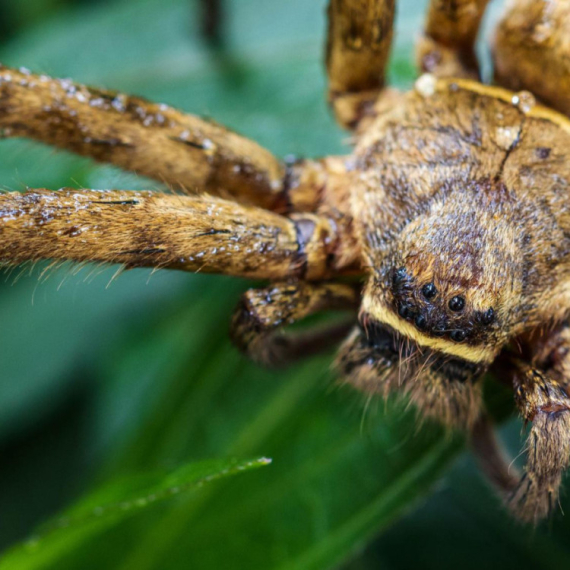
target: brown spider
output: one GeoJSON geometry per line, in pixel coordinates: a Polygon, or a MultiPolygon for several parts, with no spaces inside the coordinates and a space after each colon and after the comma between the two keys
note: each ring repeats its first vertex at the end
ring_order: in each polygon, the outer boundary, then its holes
{"type": "Polygon", "coordinates": [[[356,145],[352,155],[284,164],[256,144],[211,122],[144,100],[6,68],[0,69],[0,126],[3,136],[29,137],[158,179],[187,195],[65,189],[54,192],[43,189],[0,195],[0,258],[6,265],[41,259],[89,261],[217,273],[272,281],[267,289],[247,291],[233,320],[232,336],[238,347],[258,362],[274,365],[320,350],[348,335],[341,348],[337,366],[347,382],[370,394],[406,393],[422,415],[470,432],[481,465],[520,519],[535,521],[548,514],[556,502],[561,476],[570,459],[570,330],[566,321],[570,305],[570,122],[555,110],[570,113],[570,44],[570,6],[568,1],[519,0],[512,4],[497,29],[494,50],[495,80],[504,87],[529,90],[517,93],[480,84],[474,43],[487,0],[432,0],[417,59],[424,73],[408,94],[385,89],[383,77],[392,37],[394,0],[330,0],[327,63],[330,101],[339,122],[353,131],[356,145]],[[513,387],[516,403],[525,421],[531,422],[526,469],[521,478],[511,474],[483,410],[481,376],[489,370],[513,387]],[[280,328],[321,310],[339,308],[358,309],[358,326],[341,325],[295,336],[281,333],[280,328]],[[537,105],[531,91],[552,109],[537,105]]]}

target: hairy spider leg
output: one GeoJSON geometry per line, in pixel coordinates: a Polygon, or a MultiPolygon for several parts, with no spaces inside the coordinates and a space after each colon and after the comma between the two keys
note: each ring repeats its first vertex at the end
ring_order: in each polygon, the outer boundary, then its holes
{"type": "Polygon", "coordinates": [[[495,371],[504,381],[512,383],[517,407],[524,421],[531,424],[525,448],[526,454],[526,464],[520,478],[495,439],[491,437],[486,426],[478,425],[472,434],[473,448],[484,471],[500,492],[508,506],[519,519],[534,523],[551,514],[558,504],[559,489],[563,474],[570,462],[570,328],[565,324],[547,334],[536,333],[528,338],[519,340],[520,351],[527,355],[524,361],[513,355],[504,356],[498,363],[495,371]]]}
{"type": "Polygon", "coordinates": [[[395,0],[330,0],[328,11],[329,22],[326,58],[329,86],[328,96],[339,124],[348,128],[356,128],[363,117],[368,114],[385,87],[385,71],[392,41],[395,6],[395,0]]]}
{"type": "Polygon", "coordinates": [[[297,195],[302,195],[302,203],[315,205],[326,173],[321,162],[299,161],[288,166],[256,143],[241,136],[216,123],[177,110],[167,105],[151,103],[143,99],[112,91],[91,88],[63,79],[56,79],[0,66],[0,137],[27,137],[147,176],[185,193],[207,193],[281,212],[294,210],[297,195]]]}
{"type": "Polygon", "coordinates": [[[495,81],[508,88],[516,90],[524,89],[530,91],[550,106],[566,114],[570,114],[570,44],[568,40],[570,36],[570,4],[564,0],[552,0],[548,2],[541,0],[519,0],[510,3],[496,30],[494,45],[494,65],[495,81]]]}
{"type": "Polygon", "coordinates": [[[472,79],[480,79],[479,66],[474,48],[482,18],[489,0],[430,0],[424,33],[420,38],[416,47],[416,54],[418,66],[422,72],[428,72],[440,77],[454,77],[472,79]]]}
{"type": "MultiPolygon", "coordinates": [[[[296,160],[283,164],[263,148],[215,123],[137,98],[114,92],[92,89],[72,82],[3,67],[0,71],[0,129],[3,137],[24,136],[147,175],[185,192],[203,192],[235,199],[244,205],[215,197],[140,192],[63,189],[59,191],[29,190],[24,194],[8,193],[0,196],[0,260],[7,266],[43,259],[115,263],[130,267],[170,268],[266,279],[320,279],[333,277],[352,265],[352,274],[358,267],[358,251],[350,229],[346,190],[342,188],[347,166],[343,157],[330,157],[320,160],[296,160]]],[[[347,325],[288,343],[308,352],[342,337],[347,325]]]]}
{"type": "Polygon", "coordinates": [[[308,214],[294,214],[290,218],[256,207],[243,205],[210,196],[177,196],[150,192],[77,190],[69,188],[54,192],[42,189],[0,194],[0,261],[8,266],[43,259],[102,262],[123,264],[127,267],[169,268],[255,278],[280,280],[291,278],[313,280],[323,279],[342,271],[335,253],[340,239],[336,225],[324,217],[308,214]]]}
{"type": "Polygon", "coordinates": [[[509,498],[509,505],[519,519],[534,522],[548,516],[557,505],[560,485],[563,473],[568,466],[570,459],[570,398],[566,386],[551,375],[525,364],[520,364],[513,378],[517,406],[525,422],[533,422],[526,444],[527,460],[524,473],[517,487],[509,498]]]}
{"type": "Polygon", "coordinates": [[[243,296],[233,318],[231,332],[232,339],[238,348],[254,361],[267,366],[274,367],[287,365],[301,358],[310,356],[340,343],[348,334],[356,319],[356,312],[360,299],[360,286],[333,282],[312,283],[304,282],[274,283],[268,288],[248,290],[243,296]],[[353,317],[334,324],[318,325],[310,329],[292,333],[282,333],[281,329],[313,314],[328,310],[351,310],[353,317]]]}

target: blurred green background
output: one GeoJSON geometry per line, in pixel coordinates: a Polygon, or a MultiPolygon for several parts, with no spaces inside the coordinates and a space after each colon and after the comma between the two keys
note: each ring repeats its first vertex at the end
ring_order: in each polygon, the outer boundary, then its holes
{"type": "MultiPolygon", "coordinates": [[[[228,343],[227,333],[231,312],[247,283],[218,277],[132,270],[111,283],[115,268],[96,267],[76,273],[64,268],[40,280],[38,268],[12,271],[0,283],[0,552],[0,569],[281,569],[535,568],[570,567],[570,523],[559,512],[551,522],[535,530],[516,525],[505,514],[475,468],[460,439],[445,436],[436,426],[418,428],[413,414],[396,402],[366,402],[363,397],[335,384],[329,354],[277,374],[247,363],[228,343]]],[[[201,37],[197,0],[4,0],[0,2],[1,62],[143,96],[218,120],[261,142],[276,153],[312,156],[348,151],[346,136],[335,125],[325,105],[322,54],[325,25],[323,0],[227,0],[223,48],[210,49],[201,37]]],[[[4,188],[80,186],[99,188],[159,188],[156,183],[26,141],[5,140],[0,147],[0,181],[4,188]]],[[[425,1],[400,1],[397,38],[390,73],[391,82],[405,88],[413,82],[412,44],[421,22],[425,1]]],[[[501,430],[515,454],[520,449],[520,422],[511,419],[501,430]]]]}

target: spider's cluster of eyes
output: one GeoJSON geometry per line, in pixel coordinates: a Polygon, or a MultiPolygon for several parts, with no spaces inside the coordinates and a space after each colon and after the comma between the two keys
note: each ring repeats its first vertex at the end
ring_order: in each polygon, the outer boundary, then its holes
{"type": "MultiPolygon", "coordinates": [[[[428,306],[423,312],[410,298],[413,287],[410,278],[405,268],[401,267],[395,271],[393,279],[393,290],[397,303],[398,314],[407,321],[414,324],[417,329],[423,332],[427,332],[440,337],[448,336],[453,341],[459,343],[465,341],[470,335],[473,325],[488,327],[495,321],[495,312],[493,308],[476,313],[474,322],[462,328],[451,327],[446,316],[433,318],[432,314],[442,313],[432,304],[440,293],[433,282],[425,284],[421,289],[421,293],[428,306]]],[[[460,295],[455,295],[448,301],[447,306],[452,313],[460,314],[464,311],[466,304],[465,298],[460,295]]]]}

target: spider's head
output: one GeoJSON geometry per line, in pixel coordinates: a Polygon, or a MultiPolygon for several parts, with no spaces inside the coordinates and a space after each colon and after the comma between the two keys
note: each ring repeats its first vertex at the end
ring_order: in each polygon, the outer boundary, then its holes
{"type": "Polygon", "coordinates": [[[516,216],[504,210],[510,206],[509,196],[499,195],[500,189],[480,185],[461,193],[457,192],[432,202],[425,212],[404,224],[396,240],[390,241],[382,254],[370,248],[369,255],[373,271],[364,293],[362,312],[377,322],[386,324],[419,345],[475,363],[491,363],[512,334],[513,327],[521,315],[524,267],[524,240],[518,223],[507,223],[516,216]]]}
{"type": "MultiPolygon", "coordinates": [[[[432,374],[432,381],[440,384],[456,380],[462,383],[474,381],[491,364],[510,337],[522,303],[520,232],[506,224],[496,208],[482,208],[478,200],[471,200],[464,194],[461,201],[450,198],[432,203],[425,213],[405,223],[394,240],[384,240],[384,249],[369,247],[368,255],[372,273],[364,290],[360,315],[361,328],[346,346],[340,361],[345,374],[352,382],[370,385],[385,383],[388,374],[394,373],[400,383],[409,376],[432,374]]],[[[374,244],[375,235],[369,241],[374,244]]]]}

